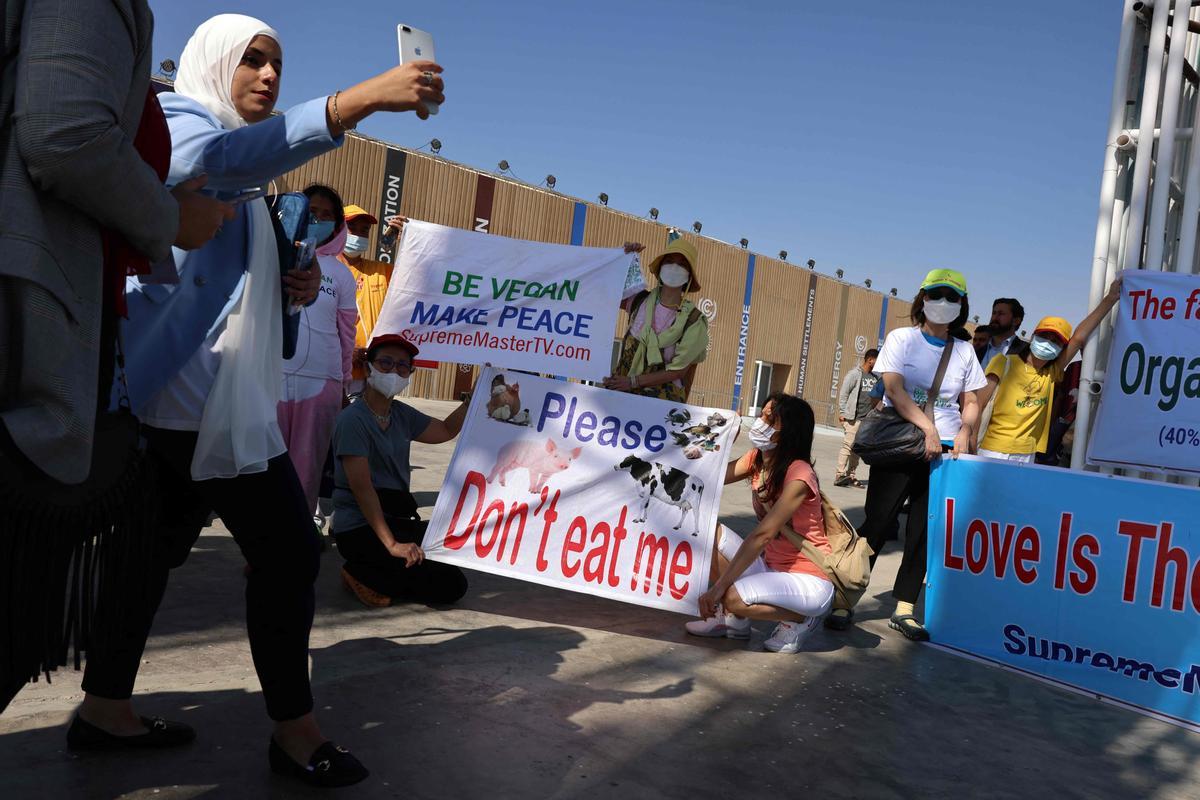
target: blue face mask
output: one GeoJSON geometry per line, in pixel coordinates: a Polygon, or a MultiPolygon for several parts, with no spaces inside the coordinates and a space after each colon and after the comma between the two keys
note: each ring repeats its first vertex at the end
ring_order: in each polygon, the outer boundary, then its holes
{"type": "Polygon", "coordinates": [[[1045,338],[1038,336],[1034,336],[1030,343],[1030,353],[1036,357],[1045,361],[1052,361],[1056,360],[1063,350],[1062,346],[1045,338]]]}
{"type": "Polygon", "coordinates": [[[310,238],[315,238],[318,244],[325,242],[334,232],[335,224],[333,221],[310,221],[307,230],[307,236],[310,238]]]}

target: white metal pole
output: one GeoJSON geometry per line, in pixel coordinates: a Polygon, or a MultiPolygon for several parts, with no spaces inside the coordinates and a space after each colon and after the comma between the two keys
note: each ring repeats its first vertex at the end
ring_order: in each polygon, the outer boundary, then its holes
{"type": "MultiPolygon", "coordinates": [[[[1158,149],[1150,205],[1150,219],[1147,231],[1147,248],[1144,269],[1163,271],[1165,241],[1169,226],[1169,199],[1173,175],[1176,138],[1175,134],[1182,91],[1183,74],[1189,18],[1190,0],[1176,0],[1176,11],[1171,29],[1171,48],[1167,61],[1160,128],[1162,133],[1158,140],[1158,149]]],[[[1165,26],[1167,0],[1158,0],[1152,24],[1152,34],[1162,12],[1165,26]]],[[[1146,67],[1150,70],[1160,62],[1150,61],[1146,67]]],[[[1143,121],[1147,109],[1143,105],[1143,121]]],[[[1137,155],[1141,156],[1140,142],[1137,155]]]]}
{"type": "MultiPolygon", "coordinates": [[[[1133,8],[1135,0],[1125,0],[1118,49],[1109,124],[1102,167],[1102,177],[1089,300],[1089,308],[1094,307],[1102,297],[1106,286],[1111,229],[1114,221],[1114,206],[1117,177],[1121,159],[1126,158],[1117,149],[1116,140],[1123,130],[1131,67],[1131,58],[1138,25],[1136,13],[1133,8]]],[[[1090,431],[1090,418],[1094,399],[1090,390],[1095,369],[1097,347],[1084,347],[1076,414],[1075,437],[1071,462],[1071,469],[1083,469],[1090,431]]],[[[1153,114],[1146,123],[1144,113],[1140,130],[1155,130],[1153,114]]],[[[1154,140],[1153,136],[1139,140],[1139,152],[1143,144],[1152,145],[1154,140]]],[[[1156,85],[1152,105],[1157,106],[1157,89],[1156,85]]],[[[1165,12],[1163,18],[1163,32],[1165,37],[1165,12]]],[[[1161,62],[1161,47],[1158,56],[1161,62]]],[[[1117,226],[1123,222],[1118,218],[1117,226]]]]}

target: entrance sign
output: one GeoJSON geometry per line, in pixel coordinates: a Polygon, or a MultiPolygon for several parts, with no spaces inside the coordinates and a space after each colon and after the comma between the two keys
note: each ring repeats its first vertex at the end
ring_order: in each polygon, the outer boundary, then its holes
{"type": "Polygon", "coordinates": [[[1087,454],[1088,464],[1121,467],[1171,474],[1200,475],[1200,276],[1140,270],[1125,272],[1104,387],[1087,454]]]}
{"type": "Polygon", "coordinates": [[[1195,511],[1200,507],[1200,489],[1149,481],[965,457],[937,461],[931,477],[926,622],[935,644],[1088,693],[1185,727],[1200,730],[1200,528],[1195,511]]]}
{"type": "Polygon", "coordinates": [[[431,559],[560,588],[695,615],[699,596],[707,589],[712,545],[726,465],[739,418],[730,411],[673,404],[662,400],[488,368],[482,371],[457,448],[451,459],[422,547],[431,559]]]}
{"type": "Polygon", "coordinates": [[[374,333],[401,333],[420,348],[422,359],[482,365],[486,363],[519,364],[522,369],[598,381],[610,374],[610,354],[629,257],[621,248],[593,248],[532,242],[416,221],[406,223],[395,269],[374,333]]]}

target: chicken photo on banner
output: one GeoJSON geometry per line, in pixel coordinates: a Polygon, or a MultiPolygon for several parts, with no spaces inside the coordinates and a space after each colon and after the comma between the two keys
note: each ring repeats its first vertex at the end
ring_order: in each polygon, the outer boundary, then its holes
{"type": "Polygon", "coordinates": [[[428,558],[542,584],[688,614],[696,614],[699,597],[706,589],[726,464],[740,419],[730,411],[684,405],[488,367],[482,373],[422,546],[428,558]]]}

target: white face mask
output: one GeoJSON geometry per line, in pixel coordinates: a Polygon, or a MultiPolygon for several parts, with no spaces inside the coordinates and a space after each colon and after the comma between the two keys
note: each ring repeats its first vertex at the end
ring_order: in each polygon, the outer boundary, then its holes
{"type": "Polygon", "coordinates": [[[346,255],[355,256],[360,256],[367,252],[368,248],[368,237],[356,236],[348,233],[343,251],[346,255]]]}
{"type": "Polygon", "coordinates": [[[661,282],[666,286],[673,288],[679,288],[685,286],[690,282],[691,276],[689,270],[682,266],[675,264],[665,264],[661,266],[659,276],[661,282]]]}
{"type": "Polygon", "coordinates": [[[371,369],[368,379],[368,385],[381,394],[390,399],[404,390],[409,382],[409,378],[395,373],[379,372],[371,369]]]}
{"type": "Polygon", "coordinates": [[[930,322],[936,324],[948,324],[954,321],[959,315],[961,308],[960,303],[947,300],[933,300],[925,299],[923,309],[926,319],[930,322]]]}
{"type": "Polygon", "coordinates": [[[775,448],[776,444],[773,439],[777,431],[763,420],[759,418],[752,426],[748,434],[749,440],[754,447],[761,452],[765,452],[775,448]]]}

